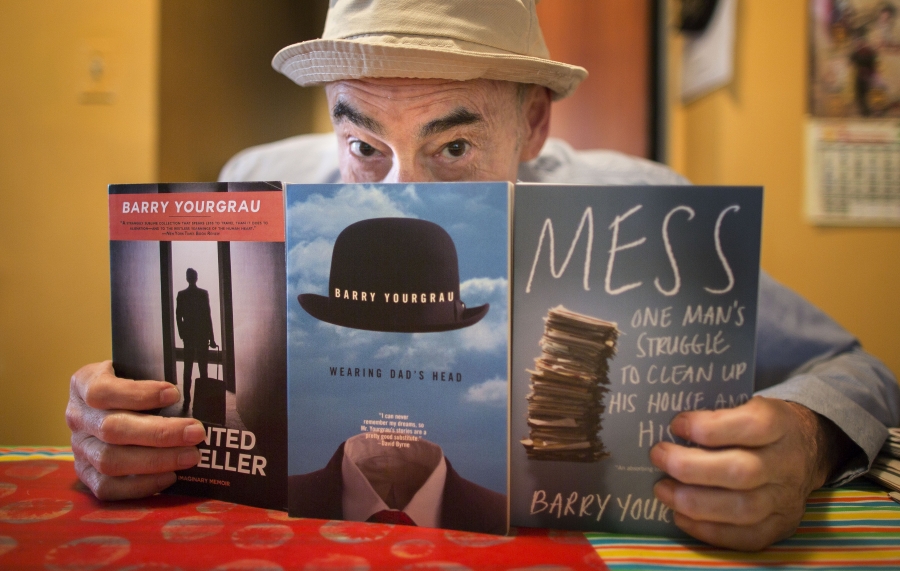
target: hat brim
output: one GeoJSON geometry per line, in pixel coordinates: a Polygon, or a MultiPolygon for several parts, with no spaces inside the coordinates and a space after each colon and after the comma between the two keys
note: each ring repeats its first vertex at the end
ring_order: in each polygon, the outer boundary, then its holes
{"type": "Polygon", "coordinates": [[[469,80],[481,78],[542,85],[550,89],[557,100],[567,97],[588,74],[584,68],[540,58],[499,52],[470,50],[457,44],[435,46],[400,44],[382,42],[379,38],[365,37],[351,40],[313,40],[288,46],[278,52],[271,63],[273,67],[301,86],[315,85],[347,79],[380,78],[407,78],[469,80]]]}
{"type": "Polygon", "coordinates": [[[461,329],[475,324],[485,316],[489,309],[489,304],[464,309],[461,316],[452,322],[431,322],[413,319],[391,319],[389,315],[368,311],[362,311],[357,308],[350,309],[331,298],[315,294],[299,294],[298,300],[302,308],[313,317],[321,321],[340,326],[364,330],[385,332],[414,333],[441,332],[461,329]]]}

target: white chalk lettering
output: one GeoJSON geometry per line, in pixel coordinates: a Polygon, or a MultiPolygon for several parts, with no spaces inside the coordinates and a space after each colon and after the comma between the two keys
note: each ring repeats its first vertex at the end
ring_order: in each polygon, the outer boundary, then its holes
{"type": "Polygon", "coordinates": [[[703,288],[711,294],[723,294],[729,292],[734,287],[735,281],[734,276],[729,263],[722,250],[721,243],[721,227],[724,216],[729,212],[738,212],[741,208],[737,205],[732,205],[723,210],[719,215],[716,222],[714,236],[715,249],[720,262],[722,265],[728,279],[728,283],[724,288],[716,289],[708,287],[703,288]]]}
{"type": "Polygon", "coordinates": [[[618,246],[618,238],[620,223],[642,208],[642,205],[637,205],[621,216],[617,216],[609,227],[613,232],[605,280],[605,289],[608,294],[613,295],[617,295],[626,291],[639,287],[643,282],[639,281],[624,285],[614,289],[611,286],[611,279],[615,258],[617,252],[636,247],[646,242],[646,236],[622,246],[618,246]]]}
{"type": "Polygon", "coordinates": [[[654,284],[659,292],[666,296],[672,296],[677,294],[680,289],[681,281],[677,263],[673,253],[668,233],[668,227],[671,216],[680,210],[688,213],[688,221],[692,220],[695,214],[694,210],[686,206],[679,206],[669,211],[663,221],[662,233],[666,254],[672,269],[674,280],[674,284],[672,288],[668,290],[664,290],[661,285],[658,277],[654,280],[654,284]]]}
{"type": "Polygon", "coordinates": [[[594,238],[593,217],[592,207],[588,207],[583,214],[567,254],[558,271],[556,270],[555,257],[555,241],[552,220],[548,218],[543,224],[536,251],[525,292],[530,293],[533,278],[540,256],[545,235],[549,235],[549,263],[551,275],[558,279],[563,275],[571,259],[585,224],[587,224],[586,250],[585,255],[583,285],[584,291],[589,291],[589,277],[592,247],[594,238]]]}

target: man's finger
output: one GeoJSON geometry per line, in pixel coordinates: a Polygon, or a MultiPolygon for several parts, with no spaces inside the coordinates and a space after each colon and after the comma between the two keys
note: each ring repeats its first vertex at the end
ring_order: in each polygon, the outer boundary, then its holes
{"type": "Polygon", "coordinates": [[[70,415],[79,434],[91,435],[108,444],[159,447],[193,446],[204,440],[206,436],[205,430],[200,422],[192,418],[164,417],[126,411],[98,411],[82,405],[81,415],[70,415]]]}
{"type": "Polygon", "coordinates": [[[71,379],[72,390],[90,407],[102,410],[122,409],[127,410],[146,410],[168,406],[179,401],[180,395],[177,388],[171,384],[163,381],[135,381],[116,377],[110,361],[88,365],[76,372],[71,379]]]}
{"type": "Polygon", "coordinates": [[[172,447],[196,445],[204,439],[206,434],[202,424],[197,420],[189,418],[162,417],[124,411],[117,411],[106,415],[95,436],[110,444],[146,446],[153,447],[172,447]]]}
{"type": "Polygon", "coordinates": [[[735,490],[751,490],[767,483],[768,477],[761,457],[753,451],[739,448],[733,448],[714,450],[681,446],[670,442],[660,442],[650,451],[650,459],[655,466],[682,483],[700,486],[718,487],[735,490]]]}
{"type": "Polygon", "coordinates": [[[100,473],[88,462],[76,459],[74,467],[80,479],[99,500],[120,500],[141,498],[149,496],[161,491],[170,486],[177,480],[174,471],[161,474],[125,476],[106,476],[100,473]]]}
{"type": "Polygon", "coordinates": [[[166,473],[189,468],[194,466],[200,461],[200,454],[196,447],[156,448],[136,446],[124,446],[107,444],[94,437],[90,436],[79,441],[73,438],[73,451],[89,463],[101,474],[107,476],[118,476],[166,473]]]}
{"type": "Polygon", "coordinates": [[[781,407],[787,406],[782,402],[755,396],[744,405],[730,409],[722,409],[715,411],[693,411],[681,413],[674,418],[671,424],[671,429],[674,435],[708,448],[716,448],[728,446],[761,447],[774,443],[783,435],[785,428],[785,419],[781,407]]]}
{"type": "Polygon", "coordinates": [[[743,525],[752,525],[759,524],[775,511],[774,498],[767,486],[747,491],[738,491],[683,484],[666,477],[654,486],[654,495],[673,511],[698,521],[716,522],[743,525]]]}

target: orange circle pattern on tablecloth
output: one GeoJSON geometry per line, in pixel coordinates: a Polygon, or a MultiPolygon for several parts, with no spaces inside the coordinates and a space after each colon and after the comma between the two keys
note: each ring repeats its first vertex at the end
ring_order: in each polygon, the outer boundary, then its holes
{"type": "Polygon", "coordinates": [[[118,524],[131,522],[139,520],[152,512],[149,509],[124,505],[113,504],[112,506],[93,511],[81,517],[81,521],[86,522],[94,522],[110,524],[118,524]]]}
{"type": "Polygon", "coordinates": [[[371,567],[369,562],[363,557],[351,555],[336,554],[332,554],[327,556],[316,558],[308,562],[304,567],[304,571],[330,571],[334,570],[347,571],[368,571],[371,567]]]}
{"type": "Polygon", "coordinates": [[[66,500],[47,498],[37,498],[39,499],[26,500],[10,504],[0,508],[0,522],[19,524],[29,524],[59,517],[67,513],[73,509],[73,502],[66,500]]]}
{"type": "Polygon", "coordinates": [[[224,523],[220,520],[210,516],[190,516],[173,520],[165,524],[162,528],[162,535],[168,541],[180,543],[194,541],[214,535],[220,532],[224,527],[224,523]]]}
{"type": "Polygon", "coordinates": [[[497,536],[468,532],[449,530],[445,532],[445,537],[450,541],[464,547],[482,548],[491,547],[514,541],[515,536],[497,536]]]}
{"type": "Polygon", "coordinates": [[[87,571],[101,568],[124,557],[130,550],[130,543],[127,539],[116,536],[92,536],[69,542],[50,550],[45,557],[45,567],[53,571],[61,571],[70,570],[87,571]]]}
{"type": "Polygon", "coordinates": [[[302,569],[307,571],[396,569],[446,571],[489,568],[540,571],[604,569],[603,564],[587,541],[566,532],[558,532],[551,541],[543,530],[520,530],[508,537],[405,526],[293,518],[281,511],[259,509],[217,500],[158,495],[141,501],[99,502],[77,481],[71,461],[25,460],[0,467],[6,481],[0,483],[0,569],[16,569],[142,571],[265,571],[302,569]]]}
{"type": "Polygon", "coordinates": [[[329,521],[320,527],[320,532],[322,536],[334,542],[348,544],[363,543],[377,541],[384,538],[392,531],[393,525],[385,524],[375,525],[358,522],[340,521],[329,521]]]}
{"type": "Polygon", "coordinates": [[[7,482],[0,482],[0,499],[1,499],[12,494],[16,491],[17,487],[15,484],[7,482]]]}
{"type": "Polygon", "coordinates": [[[284,525],[264,523],[247,526],[236,531],[232,535],[232,541],[238,547],[244,549],[272,549],[284,544],[292,538],[294,534],[290,527],[284,525]]]}
{"type": "Polygon", "coordinates": [[[207,501],[202,503],[196,507],[196,511],[202,514],[216,514],[225,513],[233,509],[236,504],[217,500],[213,500],[211,501],[207,501]]]}
{"type": "Polygon", "coordinates": [[[432,553],[435,549],[435,544],[430,541],[418,539],[400,541],[391,546],[391,553],[399,558],[408,559],[413,559],[426,557],[432,553]]]}
{"type": "Polygon", "coordinates": [[[10,551],[16,547],[17,543],[12,537],[4,536],[0,536],[0,556],[10,551]]]}
{"type": "Polygon", "coordinates": [[[275,510],[266,510],[266,516],[271,519],[278,521],[282,521],[286,522],[293,521],[298,521],[302,518],[297,518],[289,516],[287,512],[275,510]]]}

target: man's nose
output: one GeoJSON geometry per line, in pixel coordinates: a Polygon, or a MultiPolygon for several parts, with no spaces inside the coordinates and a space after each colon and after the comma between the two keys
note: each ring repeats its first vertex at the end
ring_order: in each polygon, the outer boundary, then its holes
{"type": "Polygon", "coordinates": [[[428,168],[419,161],[413,158],[407,159],[399,159],[395,158],[391,168],[387,175],[382,182],[387,183],[431,182],[438,182],[438,180],[428,168]]]}

